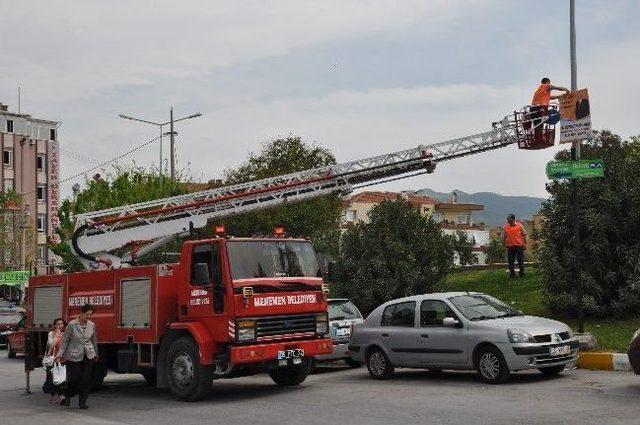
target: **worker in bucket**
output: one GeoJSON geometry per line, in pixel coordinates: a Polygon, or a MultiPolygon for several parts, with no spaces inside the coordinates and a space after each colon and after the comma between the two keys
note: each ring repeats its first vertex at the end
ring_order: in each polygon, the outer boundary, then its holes
{"type": "Polygon", "coordinates": [[[541,79],[541,83],[534,92],[531,104],[531,118],[533,119],[534,133],[536,141],[542,137],[542,127],[540,126],[541,118],[547,115],[550,100],[557,99],[562,95],[552,95],[552,91],[563,91],[565,94],[570,93],[570,90],[564,87],[555,86],[551,85],[551,81],[547,76],[541,79]]]}

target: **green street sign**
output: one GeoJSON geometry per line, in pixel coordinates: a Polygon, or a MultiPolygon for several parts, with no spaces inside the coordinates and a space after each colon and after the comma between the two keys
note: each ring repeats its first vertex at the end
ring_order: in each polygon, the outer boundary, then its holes
{"type": "Polygon", "coordinates": [[[0,285],[7,285],[16,286],[21,285],[27,283],[30,276],[30,272],[22,270],[23,271],[8,271],[0,272],[0,285]]]}
{"type": "Polygon", "coordinates": [[[604,163],[602,159],[594,159],[590,160],[568,161],[551,161],[547,163],[546,170],[547,177],[552,180],[567,179],[579,179],[604,177],[604,163]]]}

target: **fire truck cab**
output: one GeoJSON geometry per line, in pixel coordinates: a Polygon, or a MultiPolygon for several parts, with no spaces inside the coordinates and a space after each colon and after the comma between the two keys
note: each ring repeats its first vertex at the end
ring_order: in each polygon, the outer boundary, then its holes
{"type": "Polygon", "coordinates": [[[178,398],[191,401],[200,399],[206,395],[214,378],[228,378],[266,371],[278,385],[296,385],[304,381],[309,372],[313,355],[332,353],[332,343],[328,337],[327,298],[328,288],[323,282],[315,252],[309,240],[282,238],[220,238],[188,241],[183,244],[180,262],[76,273],[35,276],[30,281],[28,302],[29,318],[34,354],[43,355],[49,325],[57,316],[70,320],[77,316],[82,305],[89,303],[96,307],[92,319],[98,328],[99,358],[93,369],[95,385],[101,384],[109,369],[119,373],[140,373],[148,382],[170,390],[178,398]]]}

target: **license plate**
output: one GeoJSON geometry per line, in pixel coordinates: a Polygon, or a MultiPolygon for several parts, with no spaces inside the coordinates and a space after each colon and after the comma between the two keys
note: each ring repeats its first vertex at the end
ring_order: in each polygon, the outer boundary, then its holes
{"type": "Polygon", "coordinates": [[[351,330],[348,326],[347,328],[344,328],[336,329],[336,337],[350,336],[351,332],[351,330]]]}
{"type": "Polygon", "coordinates": [[[569,345],[564,345],[562,346],[554,347],[550,347],[550,355],[553,356],[559,356],[571,354],[571,350],[569,345]]]}
{"type": "Polygon", "coordinates": [[[277,358],[279,360],[284,360],[289,359],[300,358],[305,356],[304,349],[292,349],[288,350],[278,351],[277,358]]]}

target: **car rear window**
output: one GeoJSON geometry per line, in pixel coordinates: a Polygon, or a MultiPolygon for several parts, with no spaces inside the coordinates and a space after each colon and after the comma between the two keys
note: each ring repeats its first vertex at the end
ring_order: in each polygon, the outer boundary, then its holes
{"type": "Polygon", "coordinates": [[[416,303],[413,301],[409,302],[404,302],[390,305],[386,307],[382,315],[381,326],[413,327],[415,326],[415,313],[416,303]]]}
{"type": "Polygon", "coordinates": [[[362,315],[353,303],[347,300],[343,300],[339,301],[329,301],[328,310],[329,320],[338,320],[361,319],[362,315]]]}

